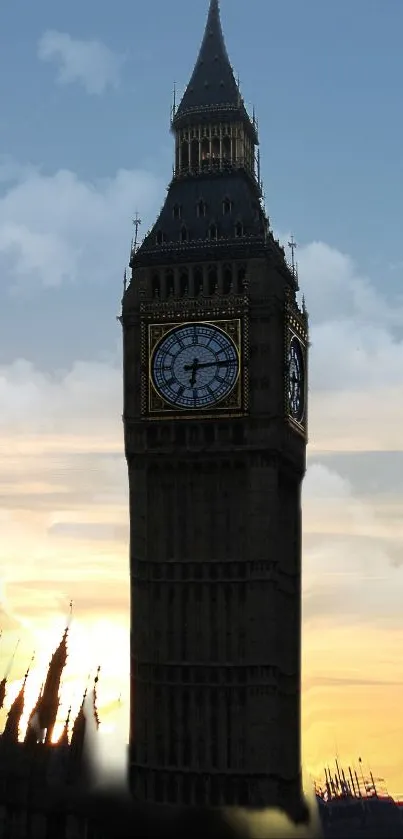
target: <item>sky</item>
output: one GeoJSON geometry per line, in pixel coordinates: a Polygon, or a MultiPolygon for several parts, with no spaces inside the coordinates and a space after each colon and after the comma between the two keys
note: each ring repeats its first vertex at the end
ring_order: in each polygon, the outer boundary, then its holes
{"type": "MultiPolygon", "coordinates": [[[[101,664],[99,687],[102,753],[117,767],[123,766],[128,729],[129,618],[128,512],[127,475],[123,452],[120,305],[136,210],[141,214],[143,235],[158,215],[172,171],[173,143],[168,127],[174,82],[183,92],[196,59],[207,12],[207,0],[140,3],[72,0],[67,4],[16,1],[3,7],[0,40],[0,619],[4,632],[0,647],[0,668],[7,669],[17,640],[21,638],[10,672],[9,706],[34,651],[36,656],[26,688],[32,703],[68,616],[70,598],[75,603],[59,728],[71,701],[77,709],[88,679],[101,664]]],[[[303,758],[306,771],[316,777],[337,753],[343,763],[361,761],[386,781],[390,792],[403,796],[403,621],[402,424],[403,315],[401,234],[403,156],[401,95],[403,6],[400,0],[340,0],[337,4],[315,0],[250,0],[247,15],[242,0],[221,0],[222,18],[229,53],[249,108],[257,107],[266,204],[272,227],[285,244],[292,231],[298,243],[299,274],[311,320],[308,468],[303,491],[303,758]]]]}

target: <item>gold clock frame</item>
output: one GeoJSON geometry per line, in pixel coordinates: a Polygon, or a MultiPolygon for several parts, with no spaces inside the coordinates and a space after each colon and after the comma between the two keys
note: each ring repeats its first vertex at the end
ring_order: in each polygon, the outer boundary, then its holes
{"type": "Polygon", "coordinates": [[[157,421],[164,420],[192,420],[225,418],[246,416],[249,406],[249,381],[247,360],[248,356],[248,333],[246,317],[203,317],[200,312],[200,316],[190,320],[173,320],[169,322],[151,322],[142,324],[142,341],[141,412],[144,419],[157,421]],[[210,406],[206,409],[198,408],[191,411],[174,407],[160,396],[155,389],[152,378],[151,363],[156,348],[163,337],[176,328],[190,326],[196,323],[217,327],[229,337],[235,346],[239,363],[239,373],[235,384],[229,395],[220,401],[214,409],[210,406]]]}

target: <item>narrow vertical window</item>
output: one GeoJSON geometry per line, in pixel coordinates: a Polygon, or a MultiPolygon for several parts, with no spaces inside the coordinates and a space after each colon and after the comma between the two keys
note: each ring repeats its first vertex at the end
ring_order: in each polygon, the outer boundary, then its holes
{"type": "Polygon", "coordinates": [[[166,285],[166,297],[172,296],[174,293],[174,275],[173,271],[169,270],[166,273],[166,279],[165,277],[166,285]]]}
{"type": "Polygon", "coordinates": [[[206,214],[206,205],[204,201],[200,200],[197,205],[197,213],[198,217],[204,217],[206,214]]]}
{"type": "Polygon", "coordinates": [[[152,296],[153,298],[161,296],[160,295],[160,278],[158,274],[155,274],[152,279],[152,296]]]}
{"type": "Polygon", "coordinates": [[[243,225],[241,222],[237,222],[235,229],[235,234],[237,238],[241,238],[243,235],[243,225]]]}
{"type": "Polygon", "coordinates": [[[188,291],[188,273],[187,269],[183,269],[180,275],[180,295],[181,297],[185,297],[187,295],[188,291]]]}
{"type": "Polygon", "coordinates": [[[208,290],[209,296],[213,296],[216,292],[217,288],[218,278],[217,267],[213,266],[209,268],[208,275],[208,290]]]}
{"type": "Polygon", "coordinates": [[[230,294],[232,290],[233,278],[233,274],[231,265],[226,264],[228,265],[224,265],[223,272],[223,290],[224,294],[230,294]]]}
{"type": "Polygon", "coordinates": [[[187,170],[189,167],[189,144],[187,141],[183,141],[181,147],[181,154],[182,170],[187,170]]]}

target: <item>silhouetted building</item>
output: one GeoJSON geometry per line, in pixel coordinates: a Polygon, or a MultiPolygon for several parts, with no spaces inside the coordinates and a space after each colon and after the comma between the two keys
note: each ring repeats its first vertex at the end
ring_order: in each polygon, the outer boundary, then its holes
{"type": "MultiPolygon", "coordinates": [[[[20,690],[9,708],[3,732],[0,736],[0,839],[17,839],[23,837],[46,839],[88,836],[88,819],[77,811],[75,800],[89,778],[90,764],[85,746],[86,734],[89,717],[85,708],[86,690],[69,738],[70,710],[58,743],[52,743],[52,737],[59,707],[59,693],[63,672],[67,659],[68,630],[66,629],[60,644],[51,659],[45,681],[35,706],[31,713],[24,741],[20,742],[20,725],[25,703],[25,687],[29,672],[26,673],[20,690]]],[[[94,684],[92,709],[94,728],[98,727],[99,722],[96,706],[96,686],[99,675],[98,669],[94,684]]],[[[6,697],[7,680],[6,676],[3,680],[2,706],[6,697]]]]}
{"type": "Polygon", "coordinates": [[[124,427],[130,489],[132,629],[131,682],[130,784],[137,801],[169,804],[279,806],[298,818],[304,810],[301,787],[300,724],[301,595],[301,485],[306,465],[308,315],[297,301],[298,282],[295,264],[288,265],[282,246],[274,239],[263,203],[256,120],[248,114],[228,58],[221,27],[218,0],[211,0],[205,34],[194,72],[179,107],[173,109],[172,128],[175,139],[174,172],[161,213],[139,248],[136,241],[131,258],[131,277],[122,302],[124,354],[124,427]]]}

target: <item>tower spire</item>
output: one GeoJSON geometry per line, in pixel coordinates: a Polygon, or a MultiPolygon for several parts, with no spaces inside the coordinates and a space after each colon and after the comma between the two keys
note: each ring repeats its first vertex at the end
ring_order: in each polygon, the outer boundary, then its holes
{"type": "Polygon", "coordinates": [[[68,712],[63,729],[63,730],[58,742],[58,745],[68,746],[69,744],[68,734],[70,718],[71,714],[71,705],[68,710],[68,712]]]}
{"type": "Polygon", "coordinates": [[[18,741],[20,721],[23,713],[25,700],[25,688],[31,665],[34,659],[34,654],[25,674],[21,688],[10,708],[7,718],[3,734],[4,739],[15,742],[18,741]]]}
{"type": "Polygon", "coordinates": [[[192,116],[200,116],[213,110],[218,117],[241,112],[242,118],[247,117],[244,105],[239,93],[239,88],[228,55],[223,34],[218,0],[211,0],[204,35],[194,70],[184,95],[173,117],[172,126],[176,130],[192,116]]]}
{"type": "Polygon", "coordinates": [[[46,737],[45,742],[50,744],[59,706],[59,691],[62,674],[67,661],[67,639],[72,613],[72,603],[70,603],[70,614],[60,643],[54,653],[51,659],[43,689],[34,712],[31,715],[31,720],[34,714],[38,714],[38,726],[41,731],[46,730],[46,737]]]}
{"type": "Polygon", "coordinates": [[[100,720],[99,721],[97,702],[97,686],[99,679],[99,675],[101,668],[98,666],[94,680],[92,703],[93,716],[96,728],[97,729],[99,728],[100,720]]]}

